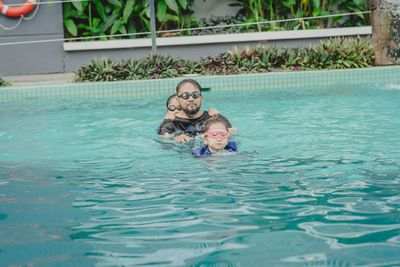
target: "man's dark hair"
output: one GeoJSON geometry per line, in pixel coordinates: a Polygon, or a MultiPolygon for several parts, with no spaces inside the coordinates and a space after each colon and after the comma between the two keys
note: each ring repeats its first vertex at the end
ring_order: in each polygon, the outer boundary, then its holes
{"type": "Polygon", "coordinates": [[[212,125],[218,123],[222,123],[226,128],[226,129],[230,128],[230,124],[228,120],[222,115],[217,114],[210,117],[210,118],[206,120],[205,125],[205,131],[207,132],[211,126],[212,125]]]}
{"type": "Polygon", "coordinates": [[[196,80],[192,79],[185,79],[178,83],[178,84],[176,88],[176,92],[178,93],[179,89],[183,84],[188,83],[192,84],[194,86],[201,92],[202,89],[200,85],[196,80]]]}
{"type": "Polygon", "coordinates": [[[166,103],[167,109],[169,104],[169,103],[171,99],[177,96],[177,94],[172,94],[174,95],[169,96],[166,102],[166,103]]]}

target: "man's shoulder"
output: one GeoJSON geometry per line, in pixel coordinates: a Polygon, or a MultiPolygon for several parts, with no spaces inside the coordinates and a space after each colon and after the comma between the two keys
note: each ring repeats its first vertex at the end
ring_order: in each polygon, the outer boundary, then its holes
{"type": "Polygon", "coordinates": [[[209,117],[210,119],[210,116],[208,112],[209,111],[203,111],[202,115],[201,115],[196,119],[198,120],[202,120],[200,121],[207,120],[209,117]]]}

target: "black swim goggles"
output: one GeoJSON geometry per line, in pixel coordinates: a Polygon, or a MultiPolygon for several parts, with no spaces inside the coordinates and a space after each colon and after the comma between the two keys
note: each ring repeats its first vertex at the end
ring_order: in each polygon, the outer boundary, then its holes
{"type": "Polygon", "coordinates": [[[195,92],[191,93],[193,94],[185,93],[184,93],[180,95],[178,95],[178,97],[186,100],[190,98],[191,95],[194,99],[195,99],[199,98],[201,95],[201,93],[195,92]]]}
{"type": "Polygon", "coordinates": [[[171,105],[167,107],[169,111],[181,110],[181,107],[179,106],[171,105]]]}

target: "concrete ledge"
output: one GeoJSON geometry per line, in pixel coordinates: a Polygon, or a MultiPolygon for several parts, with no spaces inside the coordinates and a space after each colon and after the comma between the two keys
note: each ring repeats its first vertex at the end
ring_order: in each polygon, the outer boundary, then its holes
{"type": "MultiPolygon", "coordinates": [[[[371,25],[366,27],[351,27],[326,29],[304,30],[283,31],[265,32],[249,33],[227,34],[195,36],[179,37],[167,37],[157,38],[157,47],[170,46],[213,44],[246,42],[265,41],[289,40],[298,39],[323,38],[344,36],[370,35],[372,31],[371,25]]],[[[115,49],[138,48],[146,48],[151,47],[151,38],[145,38],[141,39],[117,40],[84,42],[63,43],[64,51],[75,51],[96,50],[115,49]]]]}
{"type": "Polygon", "coordinates": [[[74,80],[74,74],[72,73],[53,73],[51,74],[43,74],[21,75],[17,75],[3,76],[4,80],[11,83],[12,85],[11,87],[7,87],[7,88],[11,88],[19,86],[46,85],[50,84],[52,85],[59,84],[72,83],[74,80]]]}

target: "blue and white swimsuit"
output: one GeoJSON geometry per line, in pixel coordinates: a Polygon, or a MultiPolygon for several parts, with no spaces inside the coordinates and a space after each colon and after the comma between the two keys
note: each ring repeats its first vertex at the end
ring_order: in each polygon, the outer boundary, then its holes
{"type": "MultiPolygon", "coordinates": [[[[206,144],[203,145],[192,152],[193,155],[198,157],[205,156],[210,156],[214,154],[214,153],[211,152],[206,144]]],[[[228,141],[228,143],[224,149],[224,151],[231,152],[235,152],[239,151],[237,149],[236,142],[234,141],[228,141]]]]}

